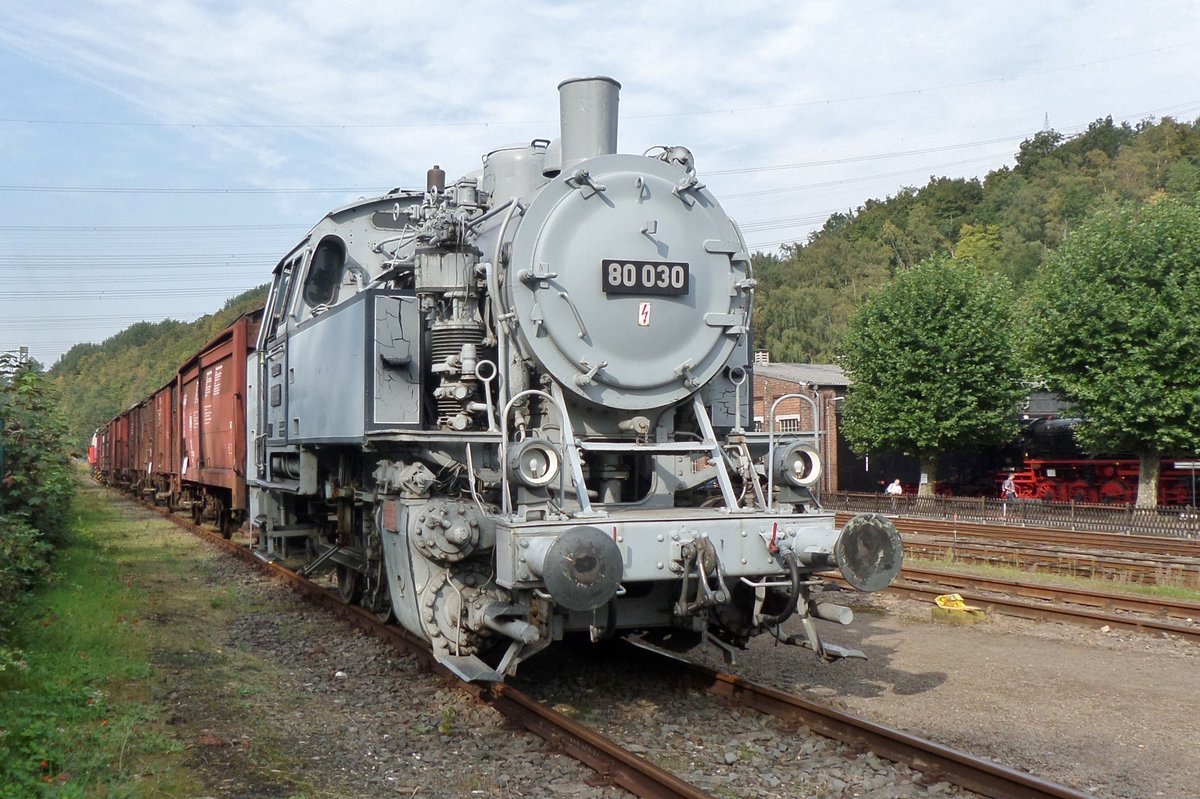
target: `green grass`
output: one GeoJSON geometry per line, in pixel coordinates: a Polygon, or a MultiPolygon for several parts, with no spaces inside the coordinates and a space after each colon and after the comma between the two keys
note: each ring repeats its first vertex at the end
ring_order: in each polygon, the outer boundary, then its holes
{"type": "Polygon", "coordinates": [[[146,680],[152,671],[138,617],[141,594],[125,577],[113,542],[130,523],[111,510],[96,490],[80,490],[73,506],[71,543],[59,553],[53,582],[30,600],[12,645],[24,653],[23,665],[0,672],[0,797],[131,797],[190,794],[193,787],[178,766],[181,744],[163,732],[146,680]]]}

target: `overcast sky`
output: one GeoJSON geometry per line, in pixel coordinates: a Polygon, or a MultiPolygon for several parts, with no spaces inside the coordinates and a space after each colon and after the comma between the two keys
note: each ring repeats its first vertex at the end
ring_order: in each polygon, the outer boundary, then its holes
{"type": "Polygon", "coordinates": [[[47,367],[76,342],[100,342],[137,320],[192,319],[218,309],[228,297],[266,281],[275,262],[330,208],[398,186],[421,188],[426,168],[439,163],[451,178],[471,171],[496,146],[557,136],[557,83],[570,76],[609,75],[622,83],[619,149],[639,153],[654,145],[684,144],[694,152],[699,172],[758,251],[803,239],[829,216],[939,176],[979,176],[1010,163],[1019,143],[1047,125],[1069,136],[1108,114],[1117,120],[1200,117],[1200,3],[1192,2],[646,2],[358,2],[354,0],[5,0],[0,21],[0,352],[25,346],[47,367]]]}

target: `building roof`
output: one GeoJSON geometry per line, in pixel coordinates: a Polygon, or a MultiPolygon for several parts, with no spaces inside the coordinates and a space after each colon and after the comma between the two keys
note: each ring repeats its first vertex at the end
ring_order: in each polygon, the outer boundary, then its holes
{"type": "Polygon", "coordinates": [[[827,387],[844,388],[849,386],[850,382],[841,368],[832,364],[773,363],[754,365],[754,374],[797,383],[811,383],[818,387],[827,387]]]}

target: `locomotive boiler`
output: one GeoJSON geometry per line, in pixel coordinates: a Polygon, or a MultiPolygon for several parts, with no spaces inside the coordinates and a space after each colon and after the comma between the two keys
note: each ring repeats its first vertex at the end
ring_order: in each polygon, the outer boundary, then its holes
{"type": "Polygon", "coordinates": [[[619,83],[604,77],[560,83],[561,135],[487,152],[479,170],[449,182],[440,166],[429,169],[425,190],[393,192],[333,210],[278,264],[248,377],[248,483],[255,544],[264,557],[303,557],[305,573],[333,572],[342,598],[389,617],[432,645],[439,660],[465,679],[497,680],[557,639],[576,634],[598,640],[634,632],[676,649],[710,640],[728,653],[766,631],[832,658],[854,653],[821,642],[814,619],[849,622],[849,609],[819,600],[819,572],[836,568],[858,590],[880,590],[895,577],[903,557],[898,533],[887,519],[867,513],[838,530],[817,502],[818,434],[751,433],[750,313],[755,283],[743,237],[701,180],[692,153],[682,146],[655,146],[640,156],[616,152],[619,83]],[[795,616],[802,632],[784,636],[780,625],[795,616]]]}

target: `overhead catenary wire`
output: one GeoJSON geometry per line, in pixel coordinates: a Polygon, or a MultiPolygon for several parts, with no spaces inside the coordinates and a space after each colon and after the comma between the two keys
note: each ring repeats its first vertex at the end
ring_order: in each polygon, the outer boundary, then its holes
{"type": "MultiPolygon", "coordinates": [[[[71,292],[55,291],[52,299],[92,301],[110,307],[109,302],[120,298],[227,297],[265,281],[279,256],[312,225],[264,224],[239,225],[92,225],[0,226],[0,297],[27,303],[47,295],[9,291],[9,277],[30,270],[54,270],[72,282],[71,292]],[[122,290],[145,284],[136,273],[143,269],[150,280],[158,271],[170,276],[171,286],[142,289],[146,294],[130,295],[122,290]],[[88,269],[107,273],[111,290],[99,292],[80,284],[79,274],[88,269]],[[178,281],[196,271],[215,282],[210,286],[196,286],[178,281]],[[12,243],[47,247],[47,251],[24,255],[12,243]],[[256,273],[243,277],[247,284],[240,288],[238,267],[256,273]],[[234,252],[248,245],[254,247],[252,252],[234,252]]],[[[775,174],[856,163],[873,164],[892,158],[908,158],[1026,139],[1026,135],[861,155],[704,171],[705,176],[734,178],[748,174],[775,174]]],[[[795,185],[767,186],[752,191],[717,194],[722,201],[737,205],[752,199],[790,192],[812,191],[906,174],[934,174],[947,167],[979,162],[1002,163],[1011,152],[898,170],[795,185]]],[[[786,216],[778,211],[765,218],[738,218],[754,252],[803,241],[805,233],[769,241],[754,241],[753,235],[819,224],[836,211],[798,211],[786,216]]],[[[305,186],[297,188],[150,187],[148,194],[264,194],[269,195],[333,193],[365,195],[382,194],[391,187],[348,187],[328,188],[305,186]]],[[[103,327],[106,323],[55,315],[46,326],[103,327]]],[[[12,306],[0,306],[6,329],[40,323],[40,317],[14,317],[3,312],[12,306]]],[[[44,187],[52,194],[79,190],[88,193],[107,192],[108,187],[44,187]]],[[[112,187],[114,195],[130,195],[141,190],[130,187],[112,187]]],[[[26,186],[19,191],[38,191],[40,187],[26,186]]],[[[144,317],[134,316],[120,321],[140,321],[144,317]]],[[[35,284],[21,290],[35,293],[35,284]]],[[[164,311],[155,306],[155,317],[164,311]]]]}
{"type": "MultiPolygon", "coordinates": [[[[24,184],[0,184],[0,191],[21,192],[107,194],[194,194],[198,195],[221,194],[351,194],[363,196],[382,196],[393,188],[388,186],[328,187],[271,187],[253,186],[231,187],[178,187],[156,186],[129,187],[115,186],[79,186],[24,184]]],[[[709,169],[704,171],[705,176],[712,177],[816,168],[915,156],[1025,140],[1031,136],[1028,132],[988,139],[909,149],[781,164],[755,165],[722,169],[709,169]]],[[[1162,108],[1114,117],[1118,121],[1140,120],[1167,109],[1162,108]]],[[[1090,122],[1065,126],[1055,131],[1066,135],[1086,130],[1090,122]]],[[[1200,100],[1191,100],[1179,106],[1186,109],[1200,108],[1200,100]]]]}

